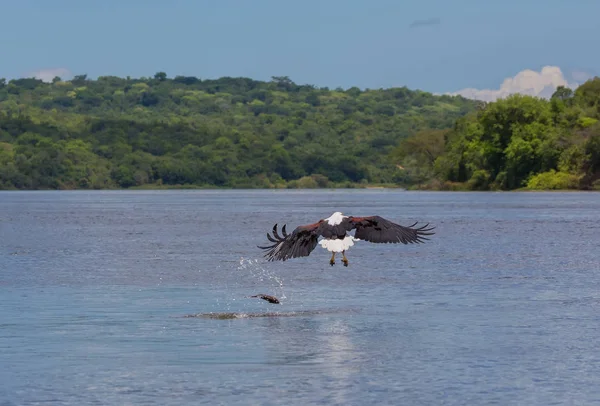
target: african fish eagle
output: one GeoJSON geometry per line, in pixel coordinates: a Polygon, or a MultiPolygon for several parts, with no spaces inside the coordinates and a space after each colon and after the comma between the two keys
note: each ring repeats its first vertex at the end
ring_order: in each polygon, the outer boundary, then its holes
{"type": "Polygon", "coordinates": [[[349,265],[345,253],[357,241],[363,240],[374,243],[422,243],[429,238],[424,237],[434,234],[433,227],[427,228],[429,224],[413,229],[417,222],[409,226],[399,225],[379,216],[357,217],[344,215],[340,212],[335,212],[329,217],[312,224],[298,226],[291,234],[286,234],[286,224],[281,229],[283,237],[278,234],[276,223],[272,228],[273,237],[267,232],[267,238],[274,244],[267,246],[257,246],[267,252],[264,256],[270,261],[280,260],[284,261],[293,258],[309,256],[318,244],[332,253],[330,261],[332,267],[335,263],[335,254],[341,252],[343,256],[342,261],[345,267],[349,265]],[[347,233],[355,229],[354,237],[347,233]],[[319,237],[323,238],[318,241],[319,237]]]}

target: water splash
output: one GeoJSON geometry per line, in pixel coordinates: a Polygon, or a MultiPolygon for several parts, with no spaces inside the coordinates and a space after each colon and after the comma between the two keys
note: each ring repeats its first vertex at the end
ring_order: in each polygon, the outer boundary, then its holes
{"type": "MultiPolygon", "coordinates": [[[[259,263],[259,259],[246,259],[242,256],[239,262],[238,271],[246,272],[260,287],[263,290],[270,288],[264,283],[266,282],[274,288],[278,294],[274,294],[280,299],[287,299],[284,290],[284,283],[283,279],[261,265],[259,263]]],[[[270,293],[261,291],[256,293],[270,293]]]]}

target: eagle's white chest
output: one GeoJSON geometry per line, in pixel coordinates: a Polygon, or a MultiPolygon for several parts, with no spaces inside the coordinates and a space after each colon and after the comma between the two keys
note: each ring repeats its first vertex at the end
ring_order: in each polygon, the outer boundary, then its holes
{"type": "Polygon", "coordinates": [[[323,248],[329,251],[338,253],[346,251],[352,246],[354,245],[355,241],[360,241],[349,234],[343,239],[322,239],[319,243],[323,248]]]}
{"type": "Polygon", "coordinates": [[[347,217],[348,216],[343,216],[341,212],[334,212],[330,217],[325,219],[329,225],[333,226],[338,225],[343,221],[343,219],[347,217]]]}

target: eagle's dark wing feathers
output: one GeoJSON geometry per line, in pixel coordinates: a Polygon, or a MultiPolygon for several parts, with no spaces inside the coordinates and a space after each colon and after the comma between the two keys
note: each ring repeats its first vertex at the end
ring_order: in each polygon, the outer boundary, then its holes
{"type": "Polygon", "coordinates": [[[422,243],[426,240],[430,239],[424,236],[434,235],[433,231],[434,227],[427,228],[429,224],[416,228],[412,228],[418,224],[415,223],[410,226],[403,226],[392,222],[379,216],[359,217],[351,217],[347,218],[349,230],[356,229],[355,238],[374,243],[401,243],[405,244],[412,243],[422,243]]]}
{"type": "Polygon", "coordinates": [[[316,223],[307,225],[299,226],[290,234],[286,234],[286,224],[281,229],[283,236],[279,236],[276,223],[272,229],[273,237],[267,232],[267,238],[274,244],[267,246],[259,246],[259,248],[267,251],[264,257],[271,261],[279,260],[284,261],[291,258],[302,257],[308,256],[315,248],[318,243],[318,238],[321,234],[320,229],[323,222],[322,220],[316,223]]]}

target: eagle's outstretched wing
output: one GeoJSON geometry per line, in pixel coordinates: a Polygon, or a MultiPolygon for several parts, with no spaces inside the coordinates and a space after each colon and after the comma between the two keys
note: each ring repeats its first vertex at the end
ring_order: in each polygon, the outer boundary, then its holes
{"type": "Polygon", "coordinates": [[[315,248],[318,242],[318,238],[321,234],[320,230],[324,220],[320,220],[319,222],[307,225],[298,226],[291,234],[286,234],[286,224],[281,229],[283,237],[278,234],[277,229],[277,223],[273,227],[273,237],[267,232],[267,237],[273,244],[269,246],[259,246],[257,247],[267,251],[264,256],[270,261],[280,260],[284,261],[291,258],[302,257],[308,256],[315,248]]]}
{"type": "Polygon", "coordinates": [[[430,239],[424,236],[434,235],[433,231],[434,227],[427,228],[429,224],[416,228],[412,228],[418,224],[416,222],[410,226],[403,226],[392,222],[379,216],[357,217],[351,216],[347,218],[349,231],[355,229],[355,238],[374,243],[401,243],[405,244],[412,243],[422,243],[426,240],[430,239]]]}

